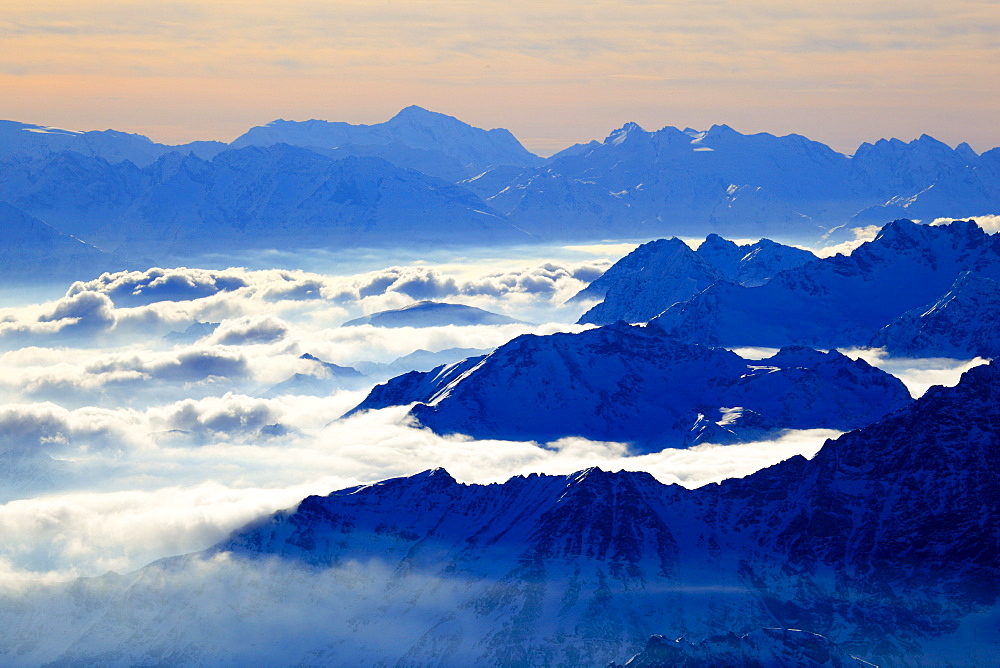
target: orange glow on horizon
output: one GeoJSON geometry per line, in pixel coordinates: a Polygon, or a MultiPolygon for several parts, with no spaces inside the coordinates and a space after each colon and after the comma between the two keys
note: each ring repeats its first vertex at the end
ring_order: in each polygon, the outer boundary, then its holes
{"type": "Polygon", "coordinates": [[[459,3],[442,0],[332,3],[300,0],[277,7],[266,3],[168,1],[154,6],[138,2],[52,1],[6,9],[0,25],[0,85],[5,94],[7,119],[85,129],[115,129],[141,133],[168,144],[208,138],[229,141],[251,127],[277,118],[341,120],[356,123],[382,122],[406,105],[417,104],[482,127],[507,127],[534,151],[547,155],[572,143],[600,139],[629,120],[654,130],[667,125],[704,127],[723,122],[742,132],[800,133],[849,153],[861,142],[891,136],[910,139],[925,132],[951,144],[967,141],[981,151],[1000,144],[1000,96],[992,82],[1000,80],[1000,59],[995,37],[1000,31],[1000,13],[971,0],[944,6],[929,2],[845,2],[804,5],[785,1],[645,2],[530,3],[526,1],[459,3]]]}

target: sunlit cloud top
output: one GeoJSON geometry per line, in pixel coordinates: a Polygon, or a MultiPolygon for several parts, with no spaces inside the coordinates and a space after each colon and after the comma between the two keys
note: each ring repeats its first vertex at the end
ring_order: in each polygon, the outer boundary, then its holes
{"type": "Polygon", "coordinates": [[[1000,95],[990,83],[1000,80],[1000,15],[994,2],[816,2],[764,1],[567,2],[404,0],[269,3],[168,1],[163,3],[49,0],[5,8],[0,23],[0,80],[8,94],[7,112],[18,120],[85,129],[110,127],[145,133],[160,141],[230,140],[251,126],[280,117],[378,123],[408,104],[418,104],[485,127],[508,127],[530,148],[545,154],[579,141],[600,138],[630,119],[650,129],[671,125],[700,127],[724,122],[742,131],[799,132],[849,152],[861,142],[888,136],[911,138],[926,132],[952,144],[967,140],[979,151],[1000,144],[995,118],[1000,110],[1000,95]]]}

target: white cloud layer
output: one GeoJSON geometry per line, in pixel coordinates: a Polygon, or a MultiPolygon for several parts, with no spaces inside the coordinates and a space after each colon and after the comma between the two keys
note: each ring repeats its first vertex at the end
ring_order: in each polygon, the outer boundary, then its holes
{"type": "Polygon", "coordinates": [[[9,568],[40,576],[64,577],[134,569],[158,557],[204,549],[254,517],[291,506],[308,494],[325,494],[339,488],[442,466],[463,482],[492,482],[531,472],[565,474],[595,465],[610,470],[648,470],[663,482],[693,487],[730,477],[744,475],[797,454],[813,455],[825,439],[839,434],[828,430],[793,431],[771,442],[725,446],[705,446],[630,458],[626,445],[571,438],[545,444],[444,437],[407,424],[406,407],[373,411],[346,420],[329,422],[360,399],[360,393],[345,393],[329,398],[263,400],[236,395],[180,402],[146,411],[44,411],[27,414],[0,427],[26,445],[75,455],[69,469],[55,484],[62,491],[0,504],[0,529],[5,537],[4,555],[9,568]],[[262,438],[261,429],[273,424],[292,424],[294,429],[262,438]],[[59,447],[44,444],[52,436],[59,447]],[[112,441],[119,448],[108,454],[112,441]]]}
{"type": "Polygon", "coordinates": [[[987,215],[969,216],[962,218],[937,218],[930,223],[933,225],[944,225],[949,224],[955,220],[968,219],[974,219],[978,225],[987,232],[991,234],[1000,231],[1000,215],[992,214],[987,215]]]}
{"type": "Polygon", "coordinates": [[[989,362],[990,360],[978,357],[971,360],[961,360],[945,358],[905,358],[889,356],[884,349],[872,348],[844,349],[840,351],[850,357],[863,359],[870,364],[899,378],[906,386],[914,398],[919,398],[933,385],[952,387],[958,383],[963,373],[972,368],[989,362]]]}
{"type": "MultiPolygon", "coordinates": [[[[60,300],[0,310],[0,472],[0,568],[8,575],[65,577],[131,570],[159,557],[203,549],[254,517],[293,505],[307,495],[441,466],[465,482],[491,482],[530,472],[564,474],[594,465],[611,470],[648,470],[662,481],[691,487],[746,474],[797,454],[811,456],[834,431],[789,432],[768,443],[700,447],[632,457],[626,445],[569,438],[546,444],[443,437],[407,423],[405,407],[373,411],[344,420],[337,419],[360,402],[368,390],[332,391],[324,396],[270,396],[267,390],[295,374],[313,371],[316,364],[299,358],[305,352],[341,366],[360,360],[388,362],[417,350],[490,349],[520,334],[582,330],[572,323],[586,306],[562,304],[609,265],[607,258],[569,262],[539,261],[527,266],[397,266],[353,276],[326,276],[307,272],[179,269],[111,274],[72,286],[60,300]],[[541,324],[530,325],[410,328],[339,327],[348,317],[429,297],[477,305],[541,324]],[[220,323],[187,340],[162,338],[198,322],[220,323]]],[[[901,376],[916,395],[932,382],[952,382],[973,362],[892,360],[874,350],[855,353],[901,376]]]]}

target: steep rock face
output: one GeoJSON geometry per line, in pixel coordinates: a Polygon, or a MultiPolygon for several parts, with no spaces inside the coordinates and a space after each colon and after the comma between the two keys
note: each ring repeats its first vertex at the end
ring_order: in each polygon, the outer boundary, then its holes
{"type": "MultiPolygon", "coordinates": [[[[669,631],[703,637],[721,629],[703,626],[708,617],[739,632],[764,615],[783,626],[821,633],[858,656],[887,665],[934,665],[943,660],[963,665],[987,665],[1000,654],[985,626],[976,641],[959,627],[964,616],[992,610],[1000,593],[1000,539],[994,519],[1000,515],[1000,402],[1000,367],[993,364],[970,369],[955,388],[934,387],[914,404],[870,426],[828,442],[811,462],[797,457],[748,477],[690,491],[656,485],[633,474],[603,474],[603,478],[625,475],[650,503],[642,512],[664,523],[657,535],[671,536],[663,573],[671,592],[684,585],[701,591],[685,596],[686,611],[673,613],[669,631]],[[725,573],[738,573],[739,586],[719,600],[705,584],[728,582],[725,573]],[[761,609],[739,597],[742,586],[753,592],[761,609]]],[[[603,481],[598,495],[582,504],[585,513],[551,531],[554,545],[578,545],[598,517],[609,518],[608,499],[622,500],[603,481]]],[[[545,553],[545,573],[552,575],[561,553],[545,553]]],[[[610,551],[578,552],[608,562],[610,551]]],[[[679,603],[668,592],[662,593],[663,606],[679,603]]],[[[632,554],[645,554],[643,543],[632,543],[632,554]]],[[[528,484],[514,478],[510,494],[528,484]]],[[[518,502],[496,503],[500,514],[518,502]]],[[[789,636],[766,634],[783,645],[789,636]]],[[[480,527],[487,521],[478,517],[471,525],[480,527]]],[[[530,505],[547,503],[536,495],[530,505]]],[[[976,623],[989,625],[988,614],[976,623]]]]}
{"type": "Polygon", "coordinates": [[[113,576],[34,593],[0,609],[6,633],[0,640],[0,656],[32,663],[146,663],[161,659],[189,663],[267,661],[280,663],[452,665],[601,665],[640,653],[630,665],[694,665],[685,661],[746,665],[851,665],[851,655],[886,666],[995,665],[1000,655],[995,626],[1000,578],[996,519],[1000,514],[1000,367],[991,364],[969,370],[955,388],[933,388],[912,405],[870,426],[828,442],[811,461],[798,456],[750,476],[692,490],[661,484],[647,474],[589,469],[569,476],[531,475],[489,485],[462,485],[441,469],[307,498],[297,507],[254,522],[203,554],[164,560],[127,577],[113,576]],[[57,615],[39,615],[35,605],[55,599],[57,615]],[[690,642],[648,639],[655,632],[690,642]]]}
{"type": "Polygon", "coordinates": [[[593,307],[579,319],[579,323],[608,324],[621,320],[627,322],[645,322],[676,302],[684,302],[722,278],[719,270],[692,250],[681,240],[675,239],[647,242],[620,260],[586,288],[576,295],[573,299],[603,298],[603,302],[593,307]]]}
{"type": "Polygon", "coordinates": [[[964,358],[972,356],[993,357],[1000,356],[1000,282],[973,272],[963,272],[947,293],[932,303],[911,310],[897,317],[877,333],[870,343],[874,347],[883,347],[893,355],[915,357],[945,357],[964,358]]]}
{"type": "Polygon", "coordinates": [[[783,270],[801,266],[817,258],[811,252],[764,239],[752,244],[740,245],[722,238],[714,234],[710,234],[695,252],[717,269],[726,281],[747,287],[754,287],[765,283],[783,270]]]}
{"type": "Polygon", "coordinates": [[[426,372],[411,371],[396,377],[383,384],[376,385],[362,403],[343,416],[347,417],[359,411],[406,404],[419,400],[418,397],[433,397],[447,391],[480,365],[486,356],[482,355],[468,358],[455,363],[440,365],[426,372]]]}
{"type": "MultiPolygon", "coordinates": [[[[653,557],[658,572],[669,572],[676,567],[676,543],[646,496],[662,493],[664,487],[647,473],[612,474],[596,468],[565,476],[539,476],[515,477],[503,485],[473,486],[459,484],[443,469],[428,470],[415,476],[393,479],[336,492],[326,497],[308,497],[293,512],[281,513],[242,530],[213,550],[253,555],[274,553],[320,565],[336,564],[343,558],[345,545],[337,535],[360,531],[371,520],[395,508],[409,508],[412,512],[399,516],[398,521],[376,527],[365,542],[371,554],[415,558],[414,544],[452,542],[452,550],[473,551],[479,548],[517,551],[540,561],[588,556],[622,565],[611,569],[611,573],[627,577],[627,566],[653,557]],[[351,508],[353,527],[342,524],[346,508],[351,508]],[[652,540],[648,544],[642,536],[648,533],[652,540]]],[[[430,558],[427,564],[438,567],[430,558]]]]}
{"type": "MultiPolygon", "coordinates": [[[[912,406],[868,427],[827,443],[811,462],[795,459],[741,480],[727,481],[716,489],[720,497],[713,501],[713,520],[721,526],[753,527],[756,542],[773,546],[776,553],[745,561],[741,571],[759,589],[766,606],[792,628],[828,629],[839,617],[846,631],[837,640],[851,644],[863,637],[872,639],[873,655],[890,664],[914,661],[905,657],[929,637],[957,632],[960,615],[990,608],[1000,593],[997,556],[1000,545],[995,519],[1000,508],[1000,462],[998,458],[1000,367],[992,364],[968,370],[956,388],[934,387],[912,406]]],[[[987,665],[1000,655],[997,646],[963,647],[960,641],[948,649],[933,649],[958,665],[987,665]]],[[[933,666],[934,658],[914,662],[933,666]]]]}
{"type": "Polygon", "coordinates": [[[354,411],[418,402],[410,413],[437,433],[465,433],[480,438],[552,440],[567,436],[631,442],[644,451],[689,445],[715,438],[727,442],[746,440],[778,429],[822,427],[848,429],[864,425],[908,403],[909,396],[901,382],[861,361],[852,361],[837,352],[824,354],[804,349],[787,349],[766,360],[750,362],[729,351],[678,342],[653,329],[620,325],[573,334],[518,337],[487,356],[425,373],[411,373],[377,387],[354,411]]]}
{"type": "Polygon", "coordinates": [[[654,321],[674,336],[713,345],[753,345],[778,347],[792,344],[827,347],[867,345],[876,332],[897,316],[943,295],[962,272],[972,270],[991,279],[1000,278],[1000,237],[987,234],[972,221],[958,221],[942,226],[919,225],[908,221],[896,221],[884,227],[874,241],[863,244],[849,256],[837,255],[782,272],[761,287],[747,288],[718,283],[685,303],[673,305],[654,321]]]}
{"type": "Polygon", "coordinates": [[[678,543],[668,527],[662,504],[682,491],[678,488],[666,488],[645,473],[610,474],[595,468],[564,477],[537,476],[517,477],[502,485],[474,486],[459,485],[441,469],[322,497],[307,498],[294,513],[281,514],[239,533],[213,549],[252,559],[274,554],[318,567],[343,564],[347,560],[374,558],[401,565],[392,577],[398,587],[414,573],[453,574],[459,580],[461,612],[432,620],[429,631],[406,654],[416,664],[468,662],[497,665],[606,663],[610,648],[631,647],[642,641],[642,631],[664,616],[659,607],[663,597],[655,584],[669,578],[678,569],[678,543]],[[448,627],[449,643],[427,643],[427,635],[442,640],[442,626],[448,627]],[[403,516],[398,508],[411,509],[403,516]]]}
{"type": "Polygon", "coordinates": [[[608,324],[621,320],[628,322],[646,322],[676,303],[686,301],[716,282],[723,281],[750,287],[762,284],[784,269],[800,266],[816,258],[810,252],[765,240],[741,246],[711,233],[695,252],[679,239],[653,241],[641,246],[611,267],[604,274],[575,296],[573,300],[599,298],[605,300],[591,309],[580,318],[579,323],[608,324]]]}

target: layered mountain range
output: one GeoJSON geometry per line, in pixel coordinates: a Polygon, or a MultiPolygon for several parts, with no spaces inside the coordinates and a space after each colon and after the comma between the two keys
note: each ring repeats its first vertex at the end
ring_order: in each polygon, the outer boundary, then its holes
{"type": "Polygon", "coordinates": [[[862,145],[851,158],[801,136],[744,135],[722,125],[703,132],[668,127],[652,133],[630,123],[599,142],[576,146],[546,159],[530,154],[506,129],[482,130],[445,115],[410,106],[385,123],[362,125],[321,121],[278,121],[252,129],[227,146],[213,141],[166,147],[139,136],[112,131],[80,133],[11,122],[0,125],[0,199],[60,231],[120,256],[157,260],[250,247],[287,248],[467,244],[650,237],[713,232],[739,238],[763,236],[814,243],[824,234],[830,240],[855,225],[882,224],[902,214],[925,219],[1000,211],[1000,153],[996,148],[979,156],[965,144],[953,149],[927,136],[908,143],[890,139],[862,145]]]}
{"type": "Polygon", "coordinates": [[[806,348],[785,348],[768,359],[750,361],[728,350],[677,341],[657,328],[617,324],[574,334],[522,335],[487,355],[423,372],[411,372],[375,387],[364,401],[351,412],[415,403],[410,412],[421,424],[443,434],[460,433],[483,439],[551,441],[568,436],[633,443],[634,448],[646,452],[707,442],[722,443],[756,440],[783,429],[827,428],[845,430],[865,425],[910,403],[909,393],[898,379],[860,360],[852,360],[837,352],[822,353],[806,348]]]}
{"type": "Polygon", "coordinates": [[[871,242],[864,243],[850,254],[819,259],[803,251],[764,240],[743,248],[711,235],[695,252],[677,238],[640,245],[577,296],[604,298],[583,315],[579,323],[652,322],[676,338],[700,344],[734,346],[882,347],[894,355],[916,357],[991,357],[997,354],[1000,337],[997,281],[1000,276],[1000,236],[987,233],[971,220],[931,226],[900,219],[885,226],[871,242]],[[704,253],[705,249],[722,248],[746,254],[727,269],[715,252],[704,253]]]}
{"type": "Polygon", "coordinates": [[[899,315],[879,331],[871,341],[872,345],[886,349],[890,354],[907,357],[946,357],[963,358],[971,355],[989,358],[1000,357],[1000,282],[975,271],[966,271],[958,276],[949,291],[932,303],[926,304],[899,315]]]}
{"type": "MultiPolygon", "coordinates": [[[[531,154],[506,130],[483,130],[444,115],[412,107],[376,125],[281,120],[251,130],[231,144],[200,142],[172,147],[116,131],[81,132],[0,122],[0,281],[61,280],[210,253],[266,249],[474,245],[710,234],[695,251],[676,237],[643,244],[573,298],[600,302],[580,319],[597,327],[572,334],[522,335],[494,350],[419,351],[390,363],[338,366],[304,353],[287,380],[261,392],[267,396],[318,395],[364,387],[402,370],[417,369],[376,386],[349,415],[396,405],[408,425],[451,436],[441,446],[492,447],[466,438],[529,441],[573,457],[574,437],[628,443],[630,454],[768,439],[790,429],[826,428],[849,432],[826,443],[812,459],[797,456],[752,475],[694,489],[662,484],[649,473],[587,469],[571,475],[518,475],[501,484],[462,484],[441,468],[307,498],[295,507],[254,521],[203,552],[160,560],[138,571],[58,584],[6,582],[0,589],[0,663],[7,665],[464,665],[752,665],[1000,665],[1000,458],[1000,362],[972,368],[955,387],[933,387],[914,402],[900,380],[834,348],[878,345],[894,355],[985,357],[1000,355],[1000,235],[988,235],[972,219],[932,226],[896,219],[850,254],[823,258],[768,239],[741,245],[718,236],[833,242],[854,236],[849,229],[904,216],[924,219],[1000,211],[1000,148],[978,155],[966,144],[953,149],[929,137],[864,144],[850,157],[800,136],[742,135],[730,128],[645,130],[633,124],[545,159],[531,154]],[[749,360],[721,346],[774,347],[770,357],[749,360]]],[[[507,317],[458,305],[423,302],[348,325],[509,324],[507,317]]],[[[0,474],[9,489],[49,490],[66,464],[34,448],[31,457],[0,457],[0,474]]],[[[157,295],[131,283],[112,294],[119,308],[148,305],[157,295]]],[[[162,341],[171,345],[204,337],[220,325],[199,321],[162,341]]],[[[251,433],[276,448],[294,426],[274,422],[251,433]]],[[[158,294],[188,301],[209,288],[177,281],[158,294]]],[[[216,391],[196,376],[184,392],[216,391]]],[[[237,277],[208,291],[244,285],[237,277]]]]}
{"type": "MultiPolygon", "coordinates": [[[[882,328],[909,311],[932,305],[950,291],[964,271],[992,280],[1000,279],[1000,236],[987,234],[973,221],[955,221],[947,225],[927,226],[900,219],[882,228],[874,240],[858,247],[848,256],[836,255],[778,273],[773,279],[758,287],[746,287],[724,282],[716,283],[686,302],[674,304],[653,320],[666,331],[682,339],[713,345],[742,346],[766,346],[805,345],[824,348],[871,345],[882,328]]],[[[975,307],[989,308],[987,303],[976,301],[975,307]]]]}
{"type": "Polygon", "coordinates": [[[1000,654],[995,625],[1000,578],[996,517],[1000,516],[1000,488],[996,447],[1000,439],[1000,367],[990,364],[967,371],[955,388],[934,387],[915,403],[868,427],[827,442],[811,461],[798,456],[749,476],[695,489],[660,484],[650,474],[589,469],[566,477],[533,474],[490,485],[463,485],[441,469],[304,499],[297,507],[253,523],[204,553],[160,561],[128,577],[111,575],[58,588],[39,587],[0,609],[5,629],[0,648],[4,659],[35,663],[202,663],[276,660],[286,664],[606,665],[643,651],[631,665],[703,665],[712,658],[739,656],[748,665],[784,665],[798,657],[807,665],[849,665],[851,655],[886,666],[995,665],[1000,654]],[[59,614],[39,616],[36,605],[60,601],[59,614]],[[674,648],[688,663],[661,661],[674,648]]]}
{"type": "Polygon", "coordinates": [[[686,301],[716,282],[723,281],[749,287],[761,285],[782,270],[800,266],[817,258],[811,252],[763,239],[753,244],[739,245],[711,233],[695,251],[678,238],[656,240],[642,245],[617,262],[602,275],[570,300],[603,299],[581,317],[578,322],[592,324],[610,324],[618,320],[633,323],[648,321],[675,303],[686,301]]]}

